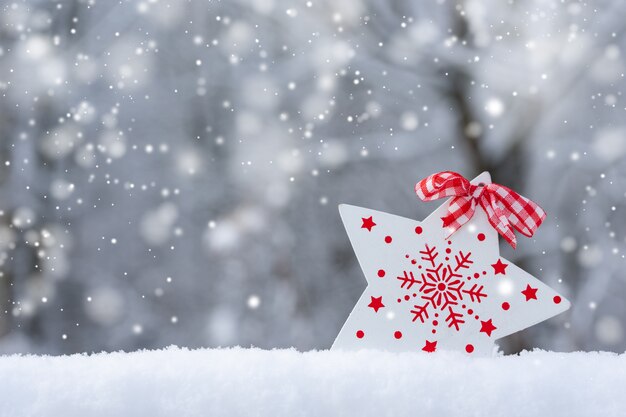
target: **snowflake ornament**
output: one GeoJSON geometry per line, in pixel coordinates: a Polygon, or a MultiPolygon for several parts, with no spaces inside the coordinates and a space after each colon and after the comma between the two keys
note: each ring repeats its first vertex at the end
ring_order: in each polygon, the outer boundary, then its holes
{"type": "MultiPolygon", "coordinates": [[[[492,354],[496,340],[540,322],[567,310],[571,304],[564,297],[509,261],[499,256],[498,233],[491,225],[483,209],[479,206],[469,221],[449,236],[441,221],[449,212],[450,199],[422,222],[364,208],[340,204],[340,214],[368,284],[331,348],[352,350],[366,348],[394,351],[412,351],[461,350],[471,354],[492,354]]],[[[489,173],[483,173],[470,184],[491,184],[489,173]]]]}

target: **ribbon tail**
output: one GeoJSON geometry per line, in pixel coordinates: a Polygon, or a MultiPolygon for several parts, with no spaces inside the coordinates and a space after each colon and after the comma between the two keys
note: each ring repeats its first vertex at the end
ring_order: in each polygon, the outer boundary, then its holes
{"type": "Polygon", "coordinates": [[[511,226],[506,217],[502,215],[496,220],[489,218],[490,223],[498,232],[515,250],[517,242],[516,236],[511,226]]]}
{"type": "Polygon", "coordinates": [[[515,230],[527,237],[532,237],[546,217],[545,211],[533,202],[524,198],[525,197],[519,196],[528,209],[524,211],[527,213],[532,213],[522,217],[518,212],[511,211],[509,215],[509,222],[515,230]]]}
{"type": "Polygon", "coordinates": [[[527,198],[506,187],[499,185],[497,191],[490,194],[491,204],[499,210],[501,222],[505,223],[510,231],[506,235],[514,235],[514,229],[526,237],[532,237],[538,228],[546,217],[545,211],[535,203],[527,198]]]}
{"type": "Polygon", "coordinates": [[[476,202],[474,198],[463,196],[458,196],[451,200],[448,206],[446,215],[441,218],[443,222],[443,227],[447,229],[448,233],[446,237],[449,237],[458,230],[471,219],[475,212],[476,202]]]}
{"type": "Polygon", "coordinates": [[[454,216],[450,213],[449,213],[445,216],[441,217],[441,218],[443,222],[443,227],[446,228],[450,227],[454,222],[454,216]]]}
{"type": "Polygon", "coordinates": [[[480,199],[480,206],[484,209],[490,224],[515,250],[517,241],[513,228],[510,223],[505,209],[500,206],[499,201],[491,194],[489,194],[480,199]]]}

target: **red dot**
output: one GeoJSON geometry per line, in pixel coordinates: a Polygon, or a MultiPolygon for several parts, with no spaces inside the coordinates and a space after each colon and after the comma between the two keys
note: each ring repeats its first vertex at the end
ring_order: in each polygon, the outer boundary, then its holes
{"type": "Polygon", "coordinates": [[[468,309],[467,313],[470,315],[474,314],[473,313],[473,310],[472,309],[468,309]]]}
{"type": "Polygon", "coordinates": [[[553,300],[555,304],[559,304],[561,301],[562,300],[560,296],[559,297],[558,295],[553,297],[553,300]]]}
{"type": "Polygon", "coordinates": [[[432,334],[436,334],[436,329],[433,329],[431,330],[432,334]]]}
{"type": "Polygon", "coordinates": [[[484,241],[485,239],[485,235],[483,233],[479,233],[477,236],[478,240],[480,241],[484,241]]]}
{"type": "Polygon", "coordinates": [[[384,277],[386,273],[385,272],[383,269],[379,269],[378,272],[378,277],[382,278],[383,277],[384,277]]]}
{"type": "Polygon", "coordinates": [[[400,339],[402,337],[402,333],[400,331],[396,331],[394,332],[394,336],[396,339],[400,339]]]}
{"type": "Polygon", "coordinates": [[[402,300],[399,298],[397,300],[398,303],[401,303],[402,300]]]}
{"type": "Polygon", "coordinates": [[[431,323],[435,326],[439,325],[438,324],[438,321],[436,320],[435,320],[431,323]]]}
{"type": "Polygon", "coordinates": [[[451,253],[451,249],[450,248],[446,248],[446,253],[449,254],[451,253]]]}
{"type": "Polygon", "coordinates": [[[474,276],[474,278],[478,279],[480,276],[478,273],[475,273],[474,276]]]}
{"type": "Polygon", "coordinates": [[[408,301],[410,298],[410,296],[409,295],[405,295],[404,298],[404,299],[408,301]]]}
{"type": "Polygon", "coordinates": [[[364,337],[364,332],[362,330],[358,330],[356,333],[356,337],[360,339],[364,337]]]}
{"type": "Polygon", "coordinates": [[[510,306],[511,305],[507,302],[503,302],[502,305],[502,309],[506,311],[507,310],[509,310],[510,306]]]}
{"type": "Polygon", "coordinates": [[[390,243],[392,242],[392,237],[390,236],[386,236],[385,238],[385,242],[389,244],[390,243]]]}
{"type": "Polygon", "coordinates": [[[476,315],[473,317],[477,320],[479,320],[479,316],[477,315],[476,315]]]}
{"type": "Polygon", "coordinates": [[[441,282],[437,285],[437,289],[440,291],[444,291],[446,288],[446,287],[445,283],[441,283],[441,282]]]}
{"type": "Polygon", "coordinates": [[[423,231],[422,227],[421,226],[417,226],[415,229],[415,233],[417,234],[421,234],[423,231]]]}
{"type": "Polygon", "coordinates": [[[472,353],[474,350],[474,346],[471,344],[467,344],[465,348],[466,352],[468,353],[472,353]]]}
{"type": "Polygon", "coordinates": [[[418,262],[414,259],[410,261],[412,262],[411,263],[414,265],[418,262]]]}

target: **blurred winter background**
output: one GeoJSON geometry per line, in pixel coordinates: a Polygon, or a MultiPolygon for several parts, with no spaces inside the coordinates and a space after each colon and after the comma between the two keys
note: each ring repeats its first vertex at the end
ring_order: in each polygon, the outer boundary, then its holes
{"type": "Polygon", "coordinates": [[[337,204],[344,202],[422,219],[440,203],[420,203],[413,192],[414,182],[438,170],[455,170],[469,177],[488,169],[495,179],[540,203],[550,215],[534,239],[522,239],[516,252],[502,242],[503,254],[573,300],[571,311],[502,341],[507,353],[530,347],[561,350],[592,349],[624,351],[626,324],[626,162],[625,72],[626,6],[622,1],[380,0],[119,0],[18,0],[2,4],[0,19],[0,352],[60,353],[161,347],[172,344],[193,347],[231,346],[328,348],[366,284],[338,217],[337,204]]]}

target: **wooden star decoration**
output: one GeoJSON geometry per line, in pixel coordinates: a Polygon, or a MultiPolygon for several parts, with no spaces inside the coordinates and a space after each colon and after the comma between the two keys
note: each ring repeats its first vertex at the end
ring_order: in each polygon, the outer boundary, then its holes
{"type": "MultiPolygon", "coordinates": [[[[483,210],[479,207],[469,222],[449,237],[440,220],[447,214],[448,200],[422,222],[356,206],[339,205],[341,217],[368,284],[333,344],[333,349],[355,350],[364,348],[391,351],[416,351],[459,350],[472,354],[492,354],[496,340],[545,320],[568,309],[571,304],[564,297],[506,259],[500,257],[497,232],[491,227],[483,210]]],[[[483,173],[471,183],[492,183],[489,173],[483,173]]]]}

